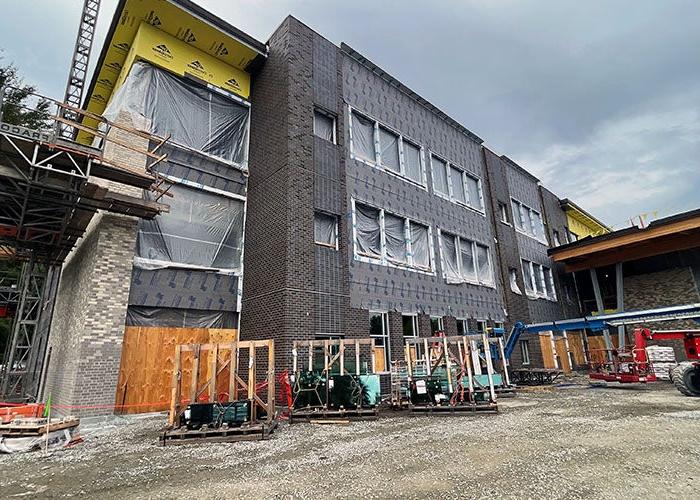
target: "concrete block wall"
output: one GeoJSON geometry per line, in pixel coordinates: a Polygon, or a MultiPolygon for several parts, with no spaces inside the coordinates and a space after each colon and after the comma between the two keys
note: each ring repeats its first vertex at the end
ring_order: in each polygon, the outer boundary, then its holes
{"type": "MultiPolygon", "coordinates": [[[[670,268],[654,272],[629,276],[625,275],[623,281],[625,310],[638,310],[686,304],[700,303],[700,291],[692,267],[670,267],[670,268]]],[[[698,329],[698,324],[691,320],[686,320],[642,325],[627,325],[627,332],[629,336],[635,327],[645,327],[660,330],[685,329],[698,329]]],[[[685,350],[681,341],[654,341],[649,344],[660,345],[665,345],[673,347],[677,360],[686,360],[685,350]]]]}
{"type": "MultiPolygon", "coordinates": [[[[44,395],[51,395],[55,404],[85,406],[110,406],[114,404],[119,369],[137,226],[137,219],[115,215],[98,215],[90,230],[64,266],[58,292],[49,344],[51,355],[44,395]]],[[[60,412],[84,416],[112,413],[111,407],[87,409],[62,410],[60,412]]]]}

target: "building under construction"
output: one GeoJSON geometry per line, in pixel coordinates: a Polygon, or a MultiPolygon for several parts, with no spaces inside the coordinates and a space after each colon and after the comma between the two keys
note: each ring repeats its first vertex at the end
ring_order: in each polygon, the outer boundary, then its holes
{"type": "MultiPolygon", "coordinates": [[[[537,322],[580,316],[582,306],[573,275],[548,255],[551,248],[573,243],[579,236],[609,231],[606,226],[568,200],[561,201],[522,166],[484,146],[482,139],[346,44],[334,44],[293,17],[287,17],[264,44],[187,0],[120,0],[82,101],[84,112],[58,102],[53,130],[34,131],[0,123],[0,173],[2,177],[0,235],[10,254],[27,262],[16,308],[14,332],[2,376],[5,398],[46,398],[82,414],[163,410],[168,405],[175,344],[236,339],[274,339],[277,371],[291,368],[293,341],[373,337],[375,373],[388,373],[393,362],[403,360],[405,339],[442,333],[450,337],[510,326],[516,321],[537,322]]],[[[524,340],[512,358],[515,365],[558,368],[577,364],[571,353],[586,340],[575,334],[524,340]]]]}

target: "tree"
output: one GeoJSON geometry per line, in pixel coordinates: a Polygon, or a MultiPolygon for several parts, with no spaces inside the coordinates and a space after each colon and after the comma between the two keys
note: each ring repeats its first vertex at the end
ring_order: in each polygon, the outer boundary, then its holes
{"type": "Polygon", "coordinates": [[[49,110],[50,102],[45,99],[33,97],[32,94],[36,92],[36,87],[25,84],[14,65],[11,63],[4,66],[0,65],[0,89],[5,89],[2,105],[2,121],[10,124],[23,126],[31,129],[38,130],[44,129],[50,126],[48,120],[50,116],[49,110]]]}

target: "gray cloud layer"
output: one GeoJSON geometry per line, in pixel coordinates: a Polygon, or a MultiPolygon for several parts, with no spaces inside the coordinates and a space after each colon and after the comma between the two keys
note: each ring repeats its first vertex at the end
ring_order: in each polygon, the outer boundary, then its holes
{"type": "MultiPolygon", "coordinates": [[[[700,6],[693,0],[638,1],[505,0],[414,2],[356,0],[352,2],[259,0],[199,0],[202,5],[260,40],[266,40],[286,14],[293,14],[333,41],[348,43],[486,140],[488,146],[517,160],[561,197],[570,197],[617,228],[639,213],[656,212],[660,216],[700,207],[700,6]]],[[[61,97],[82,0],[37,0],[30,2],[1,1],[0,45],[30,80],[49,94],[61,97]]],[[[99,32],[103,36],[117,0],[104,0],[99,32]]]]}

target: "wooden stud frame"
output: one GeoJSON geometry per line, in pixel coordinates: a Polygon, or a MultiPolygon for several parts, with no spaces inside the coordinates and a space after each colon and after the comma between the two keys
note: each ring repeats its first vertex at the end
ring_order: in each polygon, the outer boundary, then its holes
{"type": "Polygon", "coordinates": [[[375,338],[366,338],[364,339],[335,339],[313,340],[304,341],[300,340],[294,341],[292,350],[293,360],[293,373],[298,373],[299,369],[299,361],[300,351],[305,349],[308,351],[307,356],[308,361],[307,370],[312,372],[316,347],[323,347],[324,366],[323,371],[326,374],[330,373],[335,364],[339,362],[339,369],[340,375],[345,375],[345,359],[348,350],[353,351],[355,362],[355,375],[361,375],[360,370],[361,346],[369,346],[370,352],[370,373],[374,373],[375,361],[375,338]],[[332,354],[332,347],[337,347],[337,354],[332,354]]]}
{"type": "MultiPolygon", "coordinates": [[[[510,386],[510,378],[505,360],[503,343],[501,337],[489,338],[485,333],[479,335],[443,336],[437,337],[405,338],[405,357],[409,379],[413,377],[415,364],[419,359],[414,359],[412,353],[419,351],[411,348],[420,344],[423,348],[423,356],[428,376],[432,374],[437,367],[445,366],[448,380],[448,386],[451,393],[455,389],[451,371],[452,363],[450,356],[444,356],[448,352],[453,354],[456,348],[458,360],[466,367],[469,383],[469,395],[470,401],[474,401],[474,387],[472,375],[480,372],[480,367],[477,369],[473,366],[480,353],[476,348],[476,343],[480,341],[484,347],[493,344],[497,346],[500,356],[500,367],[503,372],[503,380],[506,386],[510,386]],[[439,345],[439,353],[431,356],[431,348],[435,350],[439,345]]],[[[495,371],[490,349],[484,349],[484,356],[489,384],[489,393],[491,401],[495,402],[497,398],[493,378],[495,371]]]]}
{"type": "Polygon", "coordinates": [[[275,417],[275,378],[274,374],[275,354],[273,340],[231,342],[176,345],[172,382],[169,424],[174,427],[187,406],[182,400],[182,382],[183,354],[192,352],[193,360],[191,381],[188,402],[196,402],[203,393],[209,392],[209,402],[215,402],[217,382],[224,382],[220,379],[224,370],[229,367],[229,377],[226,383],[230,401],[239,400],[242,393],[251,404],[251,422],[256,422],[258,408],[262,408],[266,413],[266,422],[271,423],[275,417]],[[266,401],[255,392],[256,376],[259,360],[264,359],[262,355],[267,350],[267,388],[266,401]],[[209,377],[205,382],[200,381],[200,373],[202,369],[201,359],[205,352],[209,354],[209,377]],[[241,377],[238,372],[242,369],[239,364],[241,351],[248,356],[247,377],[241,377]],[[222,362],[220,355],[227,351],[231,352],[229,358],[222,362]]]}

